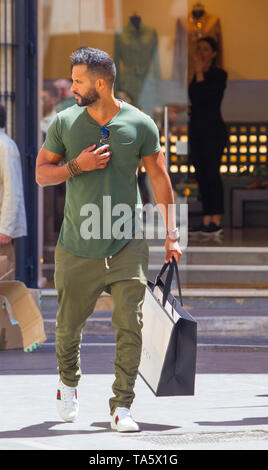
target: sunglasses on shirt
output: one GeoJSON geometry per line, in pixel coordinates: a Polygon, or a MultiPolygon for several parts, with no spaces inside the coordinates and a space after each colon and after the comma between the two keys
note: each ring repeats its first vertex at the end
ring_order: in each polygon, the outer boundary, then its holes
{"type": "Polygon", "coordinates": [[[100,145],[105,145],[106,141],[109,139],[110,133],[109,129],[107,127],[103,126],[101,127],[100,138],[100,145]]]}

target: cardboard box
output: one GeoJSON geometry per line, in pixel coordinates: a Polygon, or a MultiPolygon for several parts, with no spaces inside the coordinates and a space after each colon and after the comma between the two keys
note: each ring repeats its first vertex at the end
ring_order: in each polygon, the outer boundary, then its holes
{"type": "Polygon", "coordinates": [[[14,264],[9,261],[7,256],[2,256],[1,254],[0,259],[0,281],[5,280],[13,280],[14,278],[14,264]]]}
{"type": "Polygon", "coordinates": [[[23,348],[23,343],[21,331],[17,321],[13,322],[11,321],[5,307],[5,303],[0,297],[0,350],[13,349],[18,349],[23,348]]]}
{"type": "Polygon", "coordinates": [[[46,340],[43,320],[40,309],[40,290],[28,289],[23,282],[15,281],[0,281],[0,295],[2,298],[2,304],[0,312],[0,349],[14,349],[23,348],[25,352],[30,352],[37,348],[42,343],[46,340]]]}

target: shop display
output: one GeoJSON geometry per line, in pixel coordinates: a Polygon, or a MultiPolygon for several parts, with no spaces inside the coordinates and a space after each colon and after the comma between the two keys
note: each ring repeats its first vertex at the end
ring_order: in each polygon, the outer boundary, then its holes
{"type": "Polygon", "coordinates": [[[175,41],[173,65],[172,79],[183,83],[185,79],[185,74],[188,68],[188,80],[190,82],[193,76],[193,58],[195,51],[197,40],[202,37],[209,36],[214,38],[218,46],[216,65],[222,68],[222,37],[220,21],[218,17],[206,12],[204,6],[200,3],[196,3],[186,19],[180,18],[177,20],[175,36],[175,41]],[[185,62],[184,55],[185,50],[188,46],[188,67],[185,62]]]}
{"type": "Polygon", "coordinates": [[[130,99],[132,104],[139,107],[144,108],[144,103],[141,96],[144,92],[145,82],[150,82],[149,93],[157,93],[157,89],[160,85],[160,69],[158,47],[158,38],[156,30],[143,24],[141,17],[135,14],[129,18],[129,23],[123,28],[122,32],[115,33],[114,59],[117,70],[116,88],[116,92],[124,92],[130,99]]]}
{"type": "MultiPolygon", "coordinates": [[[[268,159],[268,122],[226,122],[228,134],[228,140],[222,155],[221,160],[220,172],[225,175],[231,176],[244,176],[253,175],[263,177],[268,175],[267,165],[268,159]]],[[[186,127],[182,126],[173,130],[177,134],[170,134],[168,144],[162,131],[160,138],[162,149],[165,153],[166,145],[168,146],[169,164],[169,170],[172,178],[175,174],[182,175],[188,175],[188,181],[194,175],[195,170],[188,160],[186,156],[178,153],[178,142],[184,142],[188,140],[186,127]]]]}

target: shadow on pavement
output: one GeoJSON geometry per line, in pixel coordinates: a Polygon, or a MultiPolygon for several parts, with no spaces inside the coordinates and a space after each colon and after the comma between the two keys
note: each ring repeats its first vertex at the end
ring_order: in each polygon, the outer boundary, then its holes
{"type": "MultiPolygon", "coordinates": [[[[29,426],[23,428],[19,430],[9,431],[0,432],[0,439],[17,438],[32,438],[53,437],[71,435],[85,435],[97,434],[107,432],[118,432],[110,429],[110,422],[98,422],[90,424],[90,426],[95,427],[100,427],[100,430],[82,430],[50,429],[54,426],[63,424],[66,425],[67,423],[60,421],[45,421],[44,423],[29,426]]],[[[178,428],[177,426],[160,425],[147,423],[139,423],[141,431],[165,431],[178,428]]]]}
{"type": "Polygon", "coordinates": [[[44,423],[29,426],[23,428],[19,430],[0,432],[0,438],[22,438],[53,437],[69,435],[86,434],[99,433],[104,431],[77,430],[70,430],[62,429],[64,430],[54,429],[49,429],[54,426],[63,424],[66,425],[67,423],[60,421],[45,421],[44,423]]]}
{"type": "Polygon", "coordinates": [[[197,422],[195,423],[201,426],[241,426],[268,425],[268,417],[257,417],[255,418],[245,418],[240,420],[232,421],[214,421],[216,422],[211,421],[197,422]]]}
{"type": "MultiPolygon", "coordinates": [[[[176,426],[162,425],[147,423],[141,423],[139,422],[140,431],[154,431],[158,432],[171,430],[180,428],[180,426],[176,426]]],[[[110,423],[108,422],[95,422],[90,424],[93,427],[97,427],[106,428],[107,430],[111,430],[110,427],[110,423]]]]}

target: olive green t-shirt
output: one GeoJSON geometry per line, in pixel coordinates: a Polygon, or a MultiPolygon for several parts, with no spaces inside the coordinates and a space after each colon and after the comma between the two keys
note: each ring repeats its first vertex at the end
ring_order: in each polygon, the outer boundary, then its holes
{"type": "MultiPolygon", "coordinates": [[[[121,110],[105,125],[111,134],[105,143],[109,143],[112,153],[110,160],[105,168],[85,172],[66,181],[66,195],[63,221],[60,232],[58,242],[64,249],[78,256],[93,258],[103,258],[111,256],[120,250],[137,231],[137,216],[136,205],[140,205],[141,201],[137,181],[137,169],[141,158],[154,154],[160,150],[159,133],[157,126],[149,116],[126,102],[121,102],[121,110]]],[[[49,127],[43,147],[52,152],[61,155],[65,162],[77,157],[82,150],[94,144],[100,145],[101,126],[88,114],[87,108],[76,105],[59,112],[49,127]]]]}

